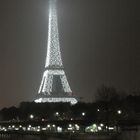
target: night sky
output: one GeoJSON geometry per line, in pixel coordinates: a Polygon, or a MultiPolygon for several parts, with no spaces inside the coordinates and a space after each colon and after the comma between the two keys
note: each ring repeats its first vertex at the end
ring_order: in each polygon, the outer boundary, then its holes
{"type": "MultiPolygon", "coordinates": [[[[120,90],[124,90],[130,93],[134,91],[140,91],[140,7],[139,9],[140,2],[133,0],[58,0],[58,18],[61,52],[66,74],[69,82],[74,94],[79,97],[83,97],[83,100],[87,101],[91,101],[95,99],[94,96],[98,87],[102,85],[112,86],[120,90]]],[[[0,108],[17,105],[22,101],[32,101],[37,93],[39,88],[45,64],[48,23],[48,0],[0,0],[0,108]]]]}

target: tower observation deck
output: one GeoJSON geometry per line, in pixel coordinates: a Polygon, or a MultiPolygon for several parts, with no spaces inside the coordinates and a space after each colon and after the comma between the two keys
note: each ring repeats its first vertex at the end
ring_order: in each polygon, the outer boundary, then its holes
{"type": "Polygon", "coordinates": [[[61,55],[59,40],[58,24],[57,19],[57,15],[56,6],[57,0],[50,0],[49,3],[49,14],[48,33],[47,52],[46,58],[45,69],[42,79],[40,87],[38,93],[38,98],[34,101],[37,102],[69,102],[72,104],[76,104],[77,102],[77,100],[73,97],[71,88],[70,87],[66,76],[65,73],[62,60],[61,55]]]}

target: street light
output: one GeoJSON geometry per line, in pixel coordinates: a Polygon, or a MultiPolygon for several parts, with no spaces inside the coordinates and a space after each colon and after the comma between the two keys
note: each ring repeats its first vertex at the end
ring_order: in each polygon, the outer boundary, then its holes
{"type": "Polygon", "coordinates": [[[47,127],[50,128],[50,124],[48,124],[47,127]]]}
{"type": "Polygon", "coordinates": [[[72,124],[69,124],[70,129],[72,126],[72,124]]]}
{"type": "Polygon", "coordinates": [[[105,125],[101,123],[100,126],[103,127],[105,125]]]}
{"type": "Polygon", "coordinates": [[[59,114],[59,112],[58,112],[55,113],[57,117],[59,114]]]}
{"type": "Polygon", "coordinates": [[[31,118],[29,119],[33,119],[34,117],[34,115],[32,113],[29,117],[31,118]]]}
{"type": "Polygon", "coordinates": [[[85,116],[87,114],[84,112],[82,112],[82,116],[85,116]]]}
{"type": "Polygon", "coordinates": [[[98,126],[98,130],[101,131],[102,130],[101,126],[98,126]]]}
{"type": "Polygon", "coordinates": [[[123,113],[121,112],[123,111],[119,110],[117,112],[119,115],[123,113]]]}

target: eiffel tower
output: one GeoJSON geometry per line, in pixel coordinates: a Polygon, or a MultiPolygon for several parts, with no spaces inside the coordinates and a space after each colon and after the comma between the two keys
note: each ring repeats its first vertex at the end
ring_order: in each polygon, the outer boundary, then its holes
{"type": "Polygon", "coordinates": [[[63,65],[61,55],[59,40],[58,25],[57,21],[57,17],[56,4],[57,0],[50,0],[49,3],[49,14],[48,33],[47,54],[46,59],[45,68],[40,87],[38,93],[39,97],[34,101],[37,102],[69,102],[72,104],[76,104],[77,102],[77,100],[73,97],[71,88],[70,87],[65,74],[63,65]]]}

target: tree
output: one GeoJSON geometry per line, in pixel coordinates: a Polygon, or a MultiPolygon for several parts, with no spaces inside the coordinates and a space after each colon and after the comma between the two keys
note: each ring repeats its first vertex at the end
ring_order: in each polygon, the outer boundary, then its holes
{"type": "Polygon", "coordinates": [[[114,99],[115,99],[115,100],[120,98],[119,92],[117,92],[117,90],[113,87],[109,87],[102,85],[101,88],[98,89],[96,95],[96,100],[99,101],[107,101],[108,102],[114,99]]]}

